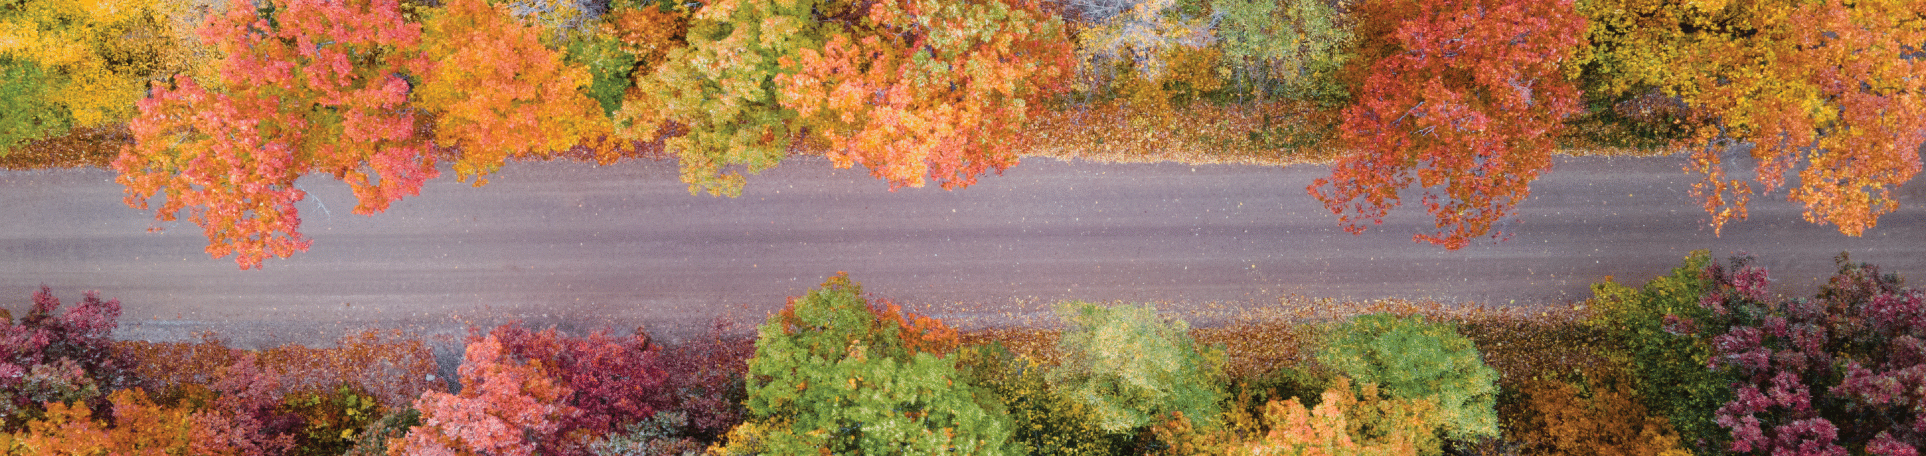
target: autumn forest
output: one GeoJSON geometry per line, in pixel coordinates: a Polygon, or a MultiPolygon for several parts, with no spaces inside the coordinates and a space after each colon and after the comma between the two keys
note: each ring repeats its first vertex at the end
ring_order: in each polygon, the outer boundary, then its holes
{"type": "MultiPolygon", "coordinates": [[[[837,168],[866,170],[880,193],[932,186],[959,193],[1019,166],[1020,159],[1326,166],[1330,172],[1293,194],[1315,200],[1345,232],[1366,233],[1414,201],[1427,220],[1413,241],[1442,252],[1505,239],[1533,185],[1562,156],[1683,157],[1703,223],[1716,235],[1767,197],[1791,200],[1806,222],[1859,238],[1900,209],[1901,189],[1919,173],[1926,126],[1926,0],[568,0],[0,0],[0,169],[110,168],[129,208],[202,228],[208,256],[259,270],[319,247],[302,229],[303,176],[325,176],[350,188],[356,214],[375,215],[409,202],[445,172],[478,188],[519,161],[673,162],[690,194],[735,198],[788,158],[821,157],[837,168]]],[[[1816,293],[1785,294],[1756,257],[1696,251],[1666,275],[1595,281],[1588,300],[1530,307],[1394,300],[1280,299],[1248,320],[1195,326],[1151,303],[1057,302],[1050,327],[955,328],[835,274],[747,328],[719,319],[703,336],[666,341],[638,331],[574,333],[519,323],[469,327],[456,359],[439,359],[419,335],[381,329],[346,335],[332,346],[232,347],[212,333],[186,343],[115,338],[122,304],[110,296],[41,287],[21,316],[0,310],[0,453],[82,455],[575,455],[1018,454],[1240,455],[1359,454],[1917,455],[1926,441],[1926,291],[1842,253],[1816,293]]]]}

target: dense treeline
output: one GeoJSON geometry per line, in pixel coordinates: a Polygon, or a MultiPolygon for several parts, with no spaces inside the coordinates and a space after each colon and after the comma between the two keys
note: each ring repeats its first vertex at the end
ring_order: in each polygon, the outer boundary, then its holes
{"type": "Polygon", "coordinates": [[[7,454],[467,455],[1120,454],[1520,454],[1675,455],[1687,454],[1914,455],[1925,441],[1926,291],[1900,287],[1902,279],[1840,256],[1839,270],[1814,297],[1788,298],[1770,293],[1768,272],[1748,257],[1718,263],[1699,251],[1670,273],[1635,288],[1608,280],[1594,285],[1595,298],[1568,309],[1518,312],[1449,306],[1313,303],[1311,314],[1292,313],[1197,329],[1148,305],[1065,302],[1057,306],[1061,327],[962,332],[866,294],[859,284],[840,274],[781,308],[745,338],[720,323],[707,335],[664,346],[643,333],[570,335],[512,324],[471,332],[455,379],[441,378],[425,342],[396,333],[371,332],[350,336],[328,350],[289,345],[257,351],[231,349],[215,339],[175,344],[111,340],[120,303],[91,295],[67,310],[44,288],[26,315],[0,328],[0,452],[7,454]]]}
{"type": "Polygon", "coordinates": [[[1693,187],[1716,227],[1744,215],[1748,198],[1785,187],[1809,219],[1857,236],[1898,206],[1893,190],[1917,174],[1926,118],[1925,3],[1919,0],[1581,0],[1289,0],[779,0],[277,0],[174,2],[143,0],[12,0],[0,6],[0,155],[14,165],[112,164],[136,208],[158,199],[157,218],[187,217],[207,231],[213,256],[232,255],[244,269],[305,249],[293,180],[312,172],[332,175],[353,187],[361,214],[375,213],[418,190],[445,163],[478,186],[507,160],[571,157],[606,163],[665,150],[676,155],[691,191],[735,196],[753,174],[796,152],[821,153],[840,167],[861,165],[891,186],[967,187],[979,176],[1007,169],[1030,147],[1208,147],[1335,151],[1333,173],[1306,189],[1358,233],[1415,194],[1437,224],[1414,238],[1454,249],[1496,233],[1497,222],[1514,213],[1558,145],[1686,148],[1702,181],[1693,187]],[[1750,145],[1757,173],[1725,163],[1733,145],[1750,145]]]}

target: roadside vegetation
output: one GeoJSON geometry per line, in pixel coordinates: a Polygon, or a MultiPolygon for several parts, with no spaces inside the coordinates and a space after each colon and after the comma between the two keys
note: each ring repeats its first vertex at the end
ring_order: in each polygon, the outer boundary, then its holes
{"type": "Polygon", "coordinates": [[[292,345],[256,350],[231,349],[211,334],[196,342],[160,343],[112,339],[121,304],[91,294],[64,308],[48,289],[35,294],[30,311],[0,327],[0,454],[479,455],[1033,454],[1045,455],[1438,454],[1682,455],[1687,454],[1915,454],[1924,443],[1920,367],[1926,364],[1926,292],[1901,286],[1901,279],[1841,256],[1837,274],[1813,297],[1773,295],[1768,272],[1748,257],[1717,261],[1698,251],[1669,274],[1638,284],[1600,281],[1592,299],[1563,308],[1482,307],[1421,302],[1287,299],[1208,327],[1195,327],[1148,304],[1060,302],[1055,325],[959,331],[872,295],[841,273],[790,302],[747,335],[720,323],[707,335],[665,345],[642,333],[567,334],[515,324],[471,329],[455,377],[443,377],[425,341],[402,333],[374,331],[351,335],[328,349],[292,345]]]}

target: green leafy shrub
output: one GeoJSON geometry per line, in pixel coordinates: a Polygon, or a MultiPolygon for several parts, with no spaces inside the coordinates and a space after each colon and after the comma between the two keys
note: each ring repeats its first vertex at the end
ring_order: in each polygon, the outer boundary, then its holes
{"type": "Polygon", "coordinates": [[[1014,425],[1012,439],[1026,454],[1047,455],[1115,455],[1120,440],[1098,428],[1087,406],[1071,399],[1053,385],[1045,375],[1049,367],[1031,357],[1016,355],[999,343],[994,341],[988,344],[970,347],[958,352],[958,364],[973,383],[989,390],[1009,415],[1014,425]]]}
{"type": "MultiPolygon", "coordinates": [[[[1362,384],[1377,384],[1393,398],[1433,401],[1439,407],[1433,425],[1451,439],[1463,441],[1498,436],[1498,428],[1495,408],[1497,372],[1485,364],[1473,343],[1458,332],[1454,324],[1428,321],[1420,315],[1403,317],[1387,314],[1372,314],[1359,316],[1334,328],[1325,347],[1317,355],[1321,364],[1362,384]]],[[[1436,450],[1420,449],[1428,454],[1436,450]]]]}
{"type": "Polygon", "coordinates": [[[622,48],[622,44],[609,34],[598,33],[581,36],[566,43],[566,57],[570,63],[585,66],[593,79],[587,91],[590,97],[598,102],[605,114],[611,115],[620,108],[625,92],[634,83],[630,78],[637,64],[637,57],[622,48]]]}
{"type": "Polygon", "coordinates": [[[910,349],[902,339],[900,324],[880,317],[861,296],[861,286],[840,273],[800,299],[792,299],[788,307],[758,328],[759,335],[746,382],[750,420],[743,425],[761,432],[731,432],[731,440],[758,440],[765,454],[919,454],[930,453],[1007,454],[1011,427],[1007,416],[985,407],[989,394],[977,391],[956,369],[956,358],[910,349]]]}
{"type": "Polygon", "coordinates": [[[70,128],[72,120],[65,107],[50,99],[50,87],[58,83],[58,76],[50,74],[33,61],[0,56],[0,157],[4,157],[17,146],[35,140],[65,133],[70,128]]]}
{"type": "Polygon", "coordinates": [[[1240,92],[1261,97],[1278,96],[1324,103],[1329,106],[1341,105],[1349,95],[1347,89],[1335,76],[1346,61],[1353,34],[1340,8],[1324,0],[1219,0],[1212,5],[1223,17],[1216,30],[1224,50],[1224,64],[1231,72],[1240,92]]]}
{"type": "Polygon", "coordinates": [[[1713,354],[1710,337],[1726,332],[1726,327],[1717,323],[1710,310],[1699,305],[1700,296],[1707,288],[1707,280],[1700,275],[1710,262],[1708,252],[1696,251],[1668,275],[1655,278],[1636,290],[1609,280],[1593,285],[1594,297],[1590,302],[1595,314],[1585,322],[1605,335],[1607,345],[1602,351],[1629,368],[1634,388],[1640,397],[1656,399],[1649,406],[1676,427],[1687,446],[1702,449],[1721,448],[1726,433],[1713,422],[1714,413],[1734,396],[1731,386],[1736,379],[1732,374],[1705,368],[1713,354]]]}
{"type": "Polygon", "coordinates": [[[676,411],[664,411],[644,420],[630,424],[620,432],[612,433],[589,447],[590,453],[597,456],[700,456],[705,452],[705,446],[695,439],[684,436],[690,424],[687,414],[676,411]]]}
{"type": "Polygon", "coordinates": [[[1073,400],[1087,406],[1100,428],[1109,433],[1124,433],[1144,428],[1172,412],[1181,412],[1206,429],[1219,426],[1220,402],[1224,399],[1221,350],[1199,348],[1188,333],[1188,324],[1179,319],[1163,320],[1152,306],[1120,305],[1107,308],[1086,302],[1067,302],[1058,306],[1058,313],[1068,326],[1057,343],[1063,362],[1047,376],[1073,400]]]}

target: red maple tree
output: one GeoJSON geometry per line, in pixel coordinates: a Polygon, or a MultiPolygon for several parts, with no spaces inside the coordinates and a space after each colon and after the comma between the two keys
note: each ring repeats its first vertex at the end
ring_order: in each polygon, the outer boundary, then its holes
{"type": "Polygon", "coordinates": [[[184,208],[209,238],[208,254],[215,257],[232,255],[243,269],[257,267],[268,257],[286,257],[311,245],[299,231],[300,219],[295,206],[306,194],[294,184],[305,173],[327,173],[348,183],[358,199],[356,214],[383,212],[390,202],[417,193],[424,181],[437,175],[433,157],[418,132],[415,112],[406,106],[412,87],[402,74],[422,75],[427,63],[419,53],[420,27],[403,19],[395,0],[271,0],[259,9],[255,2],[232,2],[226,13],[211,16],[201,29],[202,38],[220,51],[221,80],[208,86],[188,76],[177,76],[172,84],[157,85],[149,97],[139,102],[140,114],[129,124],[136,141],[113,163],[131,206],[145,210],[151,197],[163,198],[155,216],[162,221],[173,221],[184,208]]]}
{"type": "Polygon", "coordinates": [[[1480,236],[1493,235],[1494,223],[1509,215],[1529,193],[1529,183],[1550,167],[1554,133],[1564,118],[1578,111],[1579,93],[1561,67],[1584,43],[1585,19],[1574,11],[1571,1],[1477,0],[1377,0],[1360,5],[1360,57],[1351,70],[1357,101],[1343,112],[1342,142],[1354,151],[1337,161],[1329,177],[1318,179],[1306,190],[1339,217],[1347,231],[1360,234],[1368,224],[1380,224],[1391,209],[1401,204],[1400,191],[1416,183],[1425,190],[1421,202],[1435,218],[1435,232],[1415,234],[1413,238],[1457,250],[1480,236]]]}

